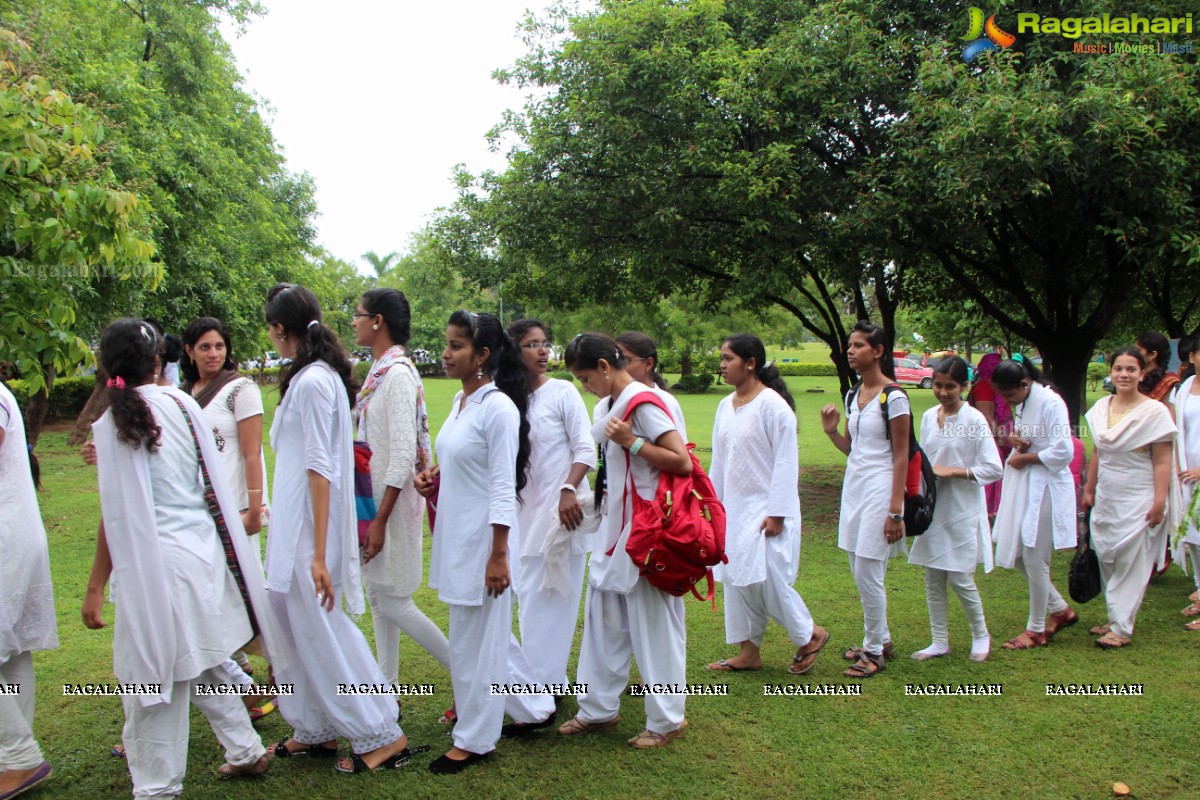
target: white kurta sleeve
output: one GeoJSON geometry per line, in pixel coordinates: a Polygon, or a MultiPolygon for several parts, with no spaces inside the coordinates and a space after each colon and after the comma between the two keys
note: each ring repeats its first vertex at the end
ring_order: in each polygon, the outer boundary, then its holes
{"type": "Polygon", "coordinates": [[[519,416],[515,409],[508,405],[495,402],[484,402],[485,412],[481,417],[481,423],[488,450],[488,496],[489,500],[488,525],[503,525],[512,528],[517,524],[516,503],[516,461],[519,444],[519,416]]]}
{"type": "Polygon", "coordinates": [[[335,396],[335,388],[332,381],[322,380],[301,380],[292,384],[291,391],[298,393],[294,400],[301,417],[304,453],[304,469],[315,472],[332,482],[334,457],[333,448],[333,429],[332,422],[335,418],[335,402],[346,402],[344,397],[335,396]]]}
{"type": "Polygon", "coordinates": [[[728,405],[723,400],[718,407],[714,420],[712,436],[712,456],[708,473],[715,490],[718,500],[724,501],[724,460],[726,456],[722,443],[723,436],[722,431],[723,421],[728,405]]]}
{"type": "MultiPolygon", "coordinates": [[[[1057,395],[1044,399],[1042,413],[1038,421],[1048,438],[1048,446],[1036,454],[1042,464],[1052,471],[1068,469],[1074,457],[1074,449],[1070,434],[1065,405],[1061,401],[1055,402],[1057,395]]],[[[1046,393],[1052,393],[1051,389],[1046,389],[1046,393]]]]}
{"type": "Polygon", "coordinates": [[[767,515],[789,518],[797,516],[799,511],[798,490],[798,451],[795,414],[784,404],[766,405],[762,417],[769,444],[773,451],[773,466],[767,504],[767,515]]]}
{"type": "Polygon", "coordinates": [[[972,432],[975,443],[976,452],[971,467],[971,473],[975,482],[981,485],[992,484],[1003,476],[1003,468],[993,434],[986,424],[986,419],[980,416],[975,426],[978,430],[972,432]]]}
{"type": "Polygon", "coordinates": [[[595,468],[597,460],[595,443],[591,434],[591,426],[588,419],[587,410],[582,398],[572,385],[570,391],[561,393],[561,408],[565,429],[568,433],[573,455],[573,463],[584,464],[590,472],[595,468]]]}
{"type": "Polygon", "coordinates": [[[368,411],[368,420],[376,413],[385,417],[382,421],[387,431],[388,465],[385,479],[387,486],[400,489],[414,476],[417,452],[417,392],[410,380],[408,374],[397,369],[392,369],[380,388],[382,397],[378,396],[371,401],[375,404],[368,411]]]}
{"type": "Polygon", "coordinates": [[[234,406],[233,410],[235,421],[239,422],[254,416],[263,416],[264,410],[261,393],[256,384],[249,379],[245,379],[245,383],[237,389],[237,393],[234,399],[234,406]]]}

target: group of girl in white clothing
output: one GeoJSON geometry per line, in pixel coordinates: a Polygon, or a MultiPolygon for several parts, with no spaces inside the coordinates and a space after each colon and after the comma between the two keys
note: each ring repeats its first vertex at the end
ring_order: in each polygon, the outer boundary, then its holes
{"type": "MultiPolygon", "coordinates": [[[[261,775],[275,758],[329,758],[342,773],[398,768],[426,748],[410,747],[389,694],[337,694],[338,684],[392,685],[400,679],[399,636],[403,631],[448,670],[454,691],[452,747],[428,764],[435,774],[452,774],[492,757],[501,736],[525,736],[553,726],[566,737],[614,730],[634,659],[644,684],[669,687],[688,683],[685,601],[653,586],[625,551],[633,525],[634,493],[650,501],[664,472],[687,476],[695,468],[680,405],[661,385],[654,342],[643,334],[581,333],[565,345],[564,366],[597,401],[591,418],[575,385],[548,376],[551,330],[537,319],[520,319],[505,329],[494,315],[457,311],[448,319],[442,361],[447,377],[462,384],[433,442],[420,375],[407,354],[410,305],[396,289],[373,289],[362,296],[353,316],[356,341],[374,356],[361,388],[311,290],[281,283],[269,292],[264,310],[273,345],[288,360],[269,439],[277,460],[269,503],[262,449],[263,402],[255,384],[236,373],[228,331],[217,319],[200,318],[185,331],[184,391],[161,384],[163,336],[145,320],[120,319],[104,330],[100,352],[111,407],[93,427],[103,516],[83,617],[98,629],[108,580],[116,607],[113,669],[120,682],[159,685],[157,694],[124,698],[123,746],[136,797],[178,796],[186,767],[189,702],[202,709],[225,751],[225,776],[261,775]],[[274,701],[293,734],[267,749],[251,725],[250,706],[235,695],[197,693],[197,684],[251,684],[243,649],[267,657],[274,680],[292,690],[274,701]],[[428,584],[449,607],[448,636],[417,607],[425,511],[436,506],[428,584]],[[552,694],[492,691],[494,686],[565,686],[582,599],[583,623],[576,677],[578,712],[564,721],[552,694]],[[376,654],[352,617],[369,606],[374,620],[376,654]],[[269,529],[263,563],[256,534],[269,529]],[[349,756],[337,759],[340,739],[349,740],[349,756]]],[[[1003,467],[989,420],[964,400],[969,384],[967,362],[952,356],[934,365],[934,405],[914,427],[910,400],[894,381],[886,331],[860,321],[849,336],[849,363],[862,379],[844,400],[845,428],[836,404],[821,409],[824,430],[847,459],[838,537],[863,607],[863,643],[844,652],[847,678],[870,678],[894,655],[884,584],[888,559],[902,553],[924,568],[932,643],[911,655],[918,661],[949,655],[948,586],[958,597],[971,628],[970,660],[986,661],[992,645],[974,575],[977,564],[1021,569],[1030,586],[1030,620],[1005,648],[1032,649],[1079,619],[1049,580],[1052,551],[1075,546],[1077,500],[1069,468],[1078,459],[1062,402],[1026,363],[1001,361],[989,380],[1012,409],[1011,453],[1003,467]],[[905,539],[910,441],[917,431],[938,486],[932,524],[919,538],[905,539]],[[1005,488],[993,527],[983,487],[1003,477],[1005,488]]],[[[721,344],[721,375],[734,391],[721,400],[713,423],[711,481],[728,514],[725,555],[714,576],[723,584],[726,642],[738,650],[707,665],[713,671],[758,670],[768,620],[779,622],[795,649],[786,670],[808,675],[830,639],[795,588],[802,539],[795,404],[757,336],[735,333],[721,344]]],[[[1172,463],[1176,427],[1167,408],[1136,391],[1145,363],[1137,350],[1119,350],[1111,359],[1116,396],[1099,401],[1086,416],[1097,446],[1081,493],[1105,585],[1108,622],[1094,629],[1103,648],[1128,646],[1145,586],[1200,477],[1200,383],[1185,381],[1175,399],[1180,447],[1172,463]]],[[[5,598],[21,577],[20,613],[0,605],[0,679],[32,686],[28,652],[56,645],[44,533],[5,547],[5,598]]],[[[33,785],[50,774],[31,733],[32,704],[0,698],[0,789],[33,785]]],[[[633,748],[657,748],[685,736],[685,695],[647,691],[633,748]]],[[[15,401],[0,389],[0,465],[8,475],[23,444],[15,401]]],[[[19,525],[41,532],[31,481],[9,482],[3,488],[21,494],[0,511],[33,510],[19,525]]],[[[1180,545],[1200,567],[1194,508],[1180,545]]]]}

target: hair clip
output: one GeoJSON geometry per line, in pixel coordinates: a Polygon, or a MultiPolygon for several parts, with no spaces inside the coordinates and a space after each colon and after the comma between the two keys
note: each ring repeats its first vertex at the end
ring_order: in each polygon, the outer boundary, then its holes
{"type": "Polygon", "coordinates": [[[313,320],[308,323],[307,328],[310,329],[321,324],[318,320],[313,320]]]}
{"type": "Polygon", "coordinates": [[[107,380],[107,387],[110,388],[122,389],[126,388],[126,384],[122,377],[118,376],[107,380]]]}

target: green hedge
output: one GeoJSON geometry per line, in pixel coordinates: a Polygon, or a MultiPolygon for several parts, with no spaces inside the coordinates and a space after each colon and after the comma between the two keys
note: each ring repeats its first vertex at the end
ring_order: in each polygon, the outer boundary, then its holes
{"type": "Polygon", "coordinates": [[[789,377],[837,377],[837,371],[835,365],[831,363],[808,363],[796,364],[774,363],[782,376],[789,377]]]}
{"type": "MultiPolygon", "coordinates": [[[[53,383],[49,397],[47,415],[47,420],[73,420],[79,415],[91,394],[96,379],[91,376],[57,378],[53,383]]],[[[18,403],[23,416],[27,416],[30,393],[26,382],[20,379],[9,381],[9,387],[18,403]]]]}
{"type": "Polygon", "coordinates": [[[548,376],[553,379],[563,380],[574,383],[574,375],[568,370],[557,370],[552,372],[548,372],[548,376]]]}
{"type": "Polygon", "coordinates": [[[1110,365],[1105,363],[1093,362],[1089,362],[1087,369],[1087,380],[1092,389],[1097,388],[1110,373],[1110,365]]]}
{"type": "Polygon", "coordinates": [[[18,379],[8,380],[7,384],[14,397],[23,416],[25,415],[29,399],[29,394],[28,385],[24,380],[18,379]]]}
{"type": "Polygon", "coordinates": [[[683,376],[672,386],[673,390],[679,392],[689,394],[702,394],[707,392],[714,380],[714,375],[710,373],[694,373],[689,375],[683,376]]]}

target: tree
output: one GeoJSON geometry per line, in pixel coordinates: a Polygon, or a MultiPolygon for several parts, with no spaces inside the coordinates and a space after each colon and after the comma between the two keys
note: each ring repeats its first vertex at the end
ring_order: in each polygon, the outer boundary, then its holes
{"type": "Polygon", "coordinates": [[[378,279],[381,279],[392,267],[393,262],[400,257],[399,251],[392,251],[383,256],[378,255],[375,251],[371,250],[362,254],[362,258],[368,262],[372,267],[378,279]]]}

